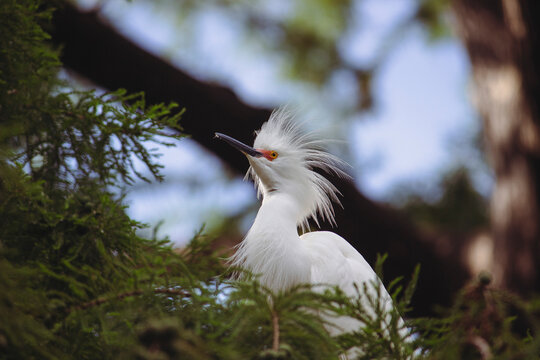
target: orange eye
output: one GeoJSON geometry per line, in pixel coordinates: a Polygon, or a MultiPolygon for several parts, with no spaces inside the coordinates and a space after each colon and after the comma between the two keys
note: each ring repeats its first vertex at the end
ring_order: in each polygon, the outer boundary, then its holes
{"type": "Polygon", "coordinates": [[[270,161],[272,161],[278,157],[278,153],[276,151],[270,150],[265,150],[257,149],[257,151],[261,152],[266,159],[270,161]]]}

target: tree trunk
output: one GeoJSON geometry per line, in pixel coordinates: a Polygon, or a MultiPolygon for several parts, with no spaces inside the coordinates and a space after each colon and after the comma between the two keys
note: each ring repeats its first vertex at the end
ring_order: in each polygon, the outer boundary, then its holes
{"type": "Polygon", "coordinates": [[[472,63],[473,83],[473,100],[482,118],[488,156],[495,173],[496,181],[491,203],[491,221],[494,243],[494,264],[493,275],[496,284],[524,294],[540,290],[540,248],[540,122],[538,104],[540,100],[539,75],[539,27],[538,0],[453,0],[458,33],[466,47],[472,63]]]}

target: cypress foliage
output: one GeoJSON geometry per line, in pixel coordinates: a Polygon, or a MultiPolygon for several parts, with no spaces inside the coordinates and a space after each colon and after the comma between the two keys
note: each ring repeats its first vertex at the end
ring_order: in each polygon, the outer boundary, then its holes
{"type": "MultiPolygon", "coordinates": [[[[138,178],[148,181],[134,164],[143,163],[156,180],[162,180],[157,155],[142,144],[152,140],[170,146],[183,135],[178,125],[181,115],[175,104],[146,106],[143,94],[126,94],[123,90],[102,94],[74,91],[58,79],[59,55],[47,42],[49,36],[43,29],[47,27],[53,10],[48,2],[33,0],[3,0],[0,4],[0,192],[0,359],[334,359],[352,348],[361,349],[363,358],[409,359],[414,354],[419,358],[489,358],[482,352],[487,348],[492,358],[535,358],[539,353],[537,306],[490,289],[485,283],[472,285],[443,319],[422,319],[414,322],[415,340],[403,340],[398,314],[406,314],[418,274],[416,270],[409,285],[403,289],[400,278],[388,285],[397,307],[390,320],[381,311],[372,316],[362,308],[361,302],[349,299],[337,289],[314,292],[308,285],[302,285],[283,293],[275,294],[259,285],[256,278],[248,276],[240,281],[229,280],[222,259],[209,248],[210,240],[199,234],[182,252],[173,251],[166,239],[143,239],[136,233],[143,225],[129,218],[116,188],[132,183],[138,178]],[[354,333],[330,338],[320,313],[356,317],[367,325],[354,333]]],[[[377,298],[369,298],[375,309],[382,309],[377,298]]]]}

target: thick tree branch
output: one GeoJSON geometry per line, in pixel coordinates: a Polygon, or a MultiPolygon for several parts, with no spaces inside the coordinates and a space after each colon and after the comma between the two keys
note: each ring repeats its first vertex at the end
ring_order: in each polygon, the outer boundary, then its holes
{"type": "MultiPolygon", "coordinates": [[[[192,135],[193,139],[225,161],[231,168],[240,173],[247,169],[247,160],[235,150],[213,139],[214,131],[223,132],[247,143],[252,143],[254,130],[258,129],[270,114],[270,110],[254,108],[243,103],[228,89],[198,81],[160,58],[145,51],[121,35],[113,28],[105,23],[94,13],[85,13],[66,3],[65,8],[55,14],[53,40],[63,45],[62,60],[65,66],[81,74],[100,86],[110,89],[125,88],[131,92],[144,91],[148,102],[155,103],[175,101],[187,110],[182,119],[182,125],[187,133],[192,135]]],[[[343,194],[343,209],[336,209],[336,220],[339,227],[334,230],[346,239],[365,256],[369,262],[374,263],[377,253],[389,252],[389,259],[385,266],[385,275],[388,280],[398,276],[412,273],[417,262],[422,264],[422,272],[413,305],[417,314],[429,312],[434,304],[448,304],[453,294],[463,283],[468,275],[463,265],[458,259],[459,247],[453,252],[439,253],[433,241],[419,233],[401,214],[376,204],[360,194],[352,182],[335,177],[334,182],[343,194]]]]}

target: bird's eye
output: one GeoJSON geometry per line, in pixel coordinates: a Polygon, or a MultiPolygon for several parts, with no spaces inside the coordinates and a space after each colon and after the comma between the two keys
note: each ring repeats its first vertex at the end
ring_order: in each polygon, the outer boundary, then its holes
{"type": "Polygon", "coordinates": [[[278,154],[276,151],[272,150],[258,150],[259,152],[263,154],[263,155],[267,160],[271,161],[275,160],[278,156],[278,154]]]}

